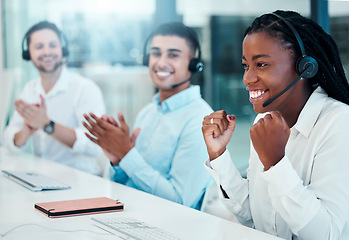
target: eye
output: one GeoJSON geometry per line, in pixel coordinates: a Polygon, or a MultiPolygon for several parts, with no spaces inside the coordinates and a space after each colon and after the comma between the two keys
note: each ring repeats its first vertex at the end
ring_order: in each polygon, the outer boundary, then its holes
{"type": "Polygon", "coordinates": [[[257,63],[257,67],[264,67],[268,65],[267,63],[257,63]]]}
{"type": "Polygon", "coordinates": [[[57,47],[57,43],[50,43],[49,47],[50,46],[52,48],[56,48],[57,47]]]}
{"type": "Polygon", "coordinates": [[[174,53],[169,53],[168,56],[170,58],[174,58],[178,57],[178,54],[174,53]]]}
{"type": "Polygon", "coordinates": [[[248,65],[246,63],[242,63],[242,67],[246,70],[248,70],[248,65]]]}
{"type": "Polygon", "coordinates": [[[36,46],[35,44],[35,49],[42,49],[43,47],[43,45],[41,44],[37,44],[36,46]]]}
{"type": "Polygon", "coordinates": [[[157,51],[153,51],[152,53],[151,51],[151,55],[154,57],[160,57],[161,55],[161,53],[157,51]]]}

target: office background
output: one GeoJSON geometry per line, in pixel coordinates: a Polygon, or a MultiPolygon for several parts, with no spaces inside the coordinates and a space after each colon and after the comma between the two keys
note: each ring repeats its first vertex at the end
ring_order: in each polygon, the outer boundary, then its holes
{"type": "Polygon", "coordinates": [[[13,111],[12,103],[18,96],[26,82],[39,76],[31,63],[21,59],[21,46],[23,37],[28,28],[42,20],[52,21],[65,33],[70,51],[68,62],[68,68],[94,80],[100,87],[103,92],[108,115],[116,116],[118,111],[122,110],[131,127],[138,112],[151,98],[155,91],[148,74],[148,69],[141,64],[145,39],[155,26],[165,22],[180,21],[196,30],[200,38],[205,70],[193,78],[193,84],[200,84],[203,98],[216,110],[224,109],[229,113],[235,114],[238,119],[236,131],[229,145],[229,150],[235,154],[234,161],[241,173],[245,174],[249,152],[249,129],[256,115],[248,99],[248,94],[242,81],[243,69],[241,65],[241,46],[244,30],[256,16],[279,9],[296,11],[319,22],[336,40],[346,72],[349,72],[349,0],[268,0],[264,1],[254,0],[0,0],[1,4],[0,26],[2,34],[0,41],[0,66],[1,70],[0,89],[1,102],[0,115],[0,135],[13,111]]]}

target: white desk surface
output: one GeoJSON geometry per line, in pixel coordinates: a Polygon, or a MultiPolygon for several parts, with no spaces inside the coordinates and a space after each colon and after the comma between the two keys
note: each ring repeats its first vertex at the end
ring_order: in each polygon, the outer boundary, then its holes
{"type": "Polygon", "coordinates": [[[5,149],[0,149],[0,170],[22,170],[39,172],[70,185],[71,189],[65,190],[33,192],[21,186],[0,174],[0,235],[7,233],[2,239],[31,239],[42,240],[99,239],[119,239],[113,235],[95,226],[90,217],[95,216],[104,216],[108,215],[130,217],[135,218],[173,233],[181,239],[200,240],[211,240],[232,239],[247,240],[251,239],[264,240],[280,239],[268,234],[245,227],[241,225],[206,213],[201,212],[129,187],[58,164],[32,156],[23,154],[17,155],[9,154],[5,149]],[[34,203],[89,198],[94,197],[106,197],[117,199],[125,204],[125,211],[119,212],[57,218],[51,219],[34,209],[34,203]]]}

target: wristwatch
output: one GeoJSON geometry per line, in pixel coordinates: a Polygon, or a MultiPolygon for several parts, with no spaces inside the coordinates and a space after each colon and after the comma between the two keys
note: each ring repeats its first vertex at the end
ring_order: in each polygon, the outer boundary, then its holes
{"type": "Polygon", "coordinates": [[[55,124],[51,119],[50,123],[46,124],[43,129],[45,133],[46,132],[48,134],[52,134],[54,132],[54,128],[55,124]]]}

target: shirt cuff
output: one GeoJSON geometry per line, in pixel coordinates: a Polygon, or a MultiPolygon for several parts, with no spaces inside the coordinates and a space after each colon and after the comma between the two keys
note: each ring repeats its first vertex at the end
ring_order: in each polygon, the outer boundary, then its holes
{"type": "MultiPolygon", "coordinates": [[[[217,185],[218,191],[220,198],[226,199],[225,198],[220,188],[221,185],[224,190],[231,188],[233,184],[241,182],[241,176],[240,174],[234,165],[231,159],[230,154],[228,150],[224,150],[226,151],[220,156],[212,161],[208,160],[204,163],[206,168],[210,173],[214,179],[217,185]]],[[[227,190],[226,193],[228,193],[227,190]]]]}
{"type": "Polygon", "coordinates": [[[278,163],[266,171],[260,172],[261,175],[263,179],[267,181],[270,186],[272,186],[273,192],[275,196],[279,197],[289,193],[299,184],[301,180],[290,162],[286,156],[285,157],[281,159],[278,163]]]}
{"type": "Polygon", "coordinates": [[[14,144],[14,140],[15,134],[22,130],[20,129],[6,129],[4,133],[4,136],[2,140],[4,142],[4,146],[10,151],[16,153],[14,152],[19,152],[24,149],[29,145],[30,138],[32,138],[32,136],[30,136],[26,143],[21,146],[17,146],[14,144]]]}
{"type": "Polygon", "coordinates": [[[137,172],[142,170],[147,167],[148,164],[144,161],[142,157],[139,153],[135,147],[133,147],[121,160],[119,164],[120,168],[132,179],[137,172]]]}

